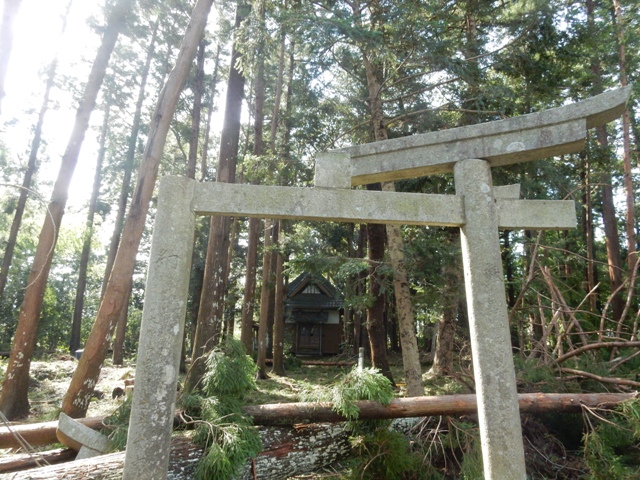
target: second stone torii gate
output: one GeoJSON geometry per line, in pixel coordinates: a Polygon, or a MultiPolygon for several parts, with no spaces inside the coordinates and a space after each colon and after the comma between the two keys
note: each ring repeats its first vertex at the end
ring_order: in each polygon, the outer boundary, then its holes
{"type": "Polygon", "coordinates": [[[491,167],[573,152],[581,149],[588,128],[606,123],[620,115],[631,90],[627,87],[574,104],[507,120],[369,144],[321,155],[317,160],[315,188],[275,187],[217,183],[198,183],[187,178],[164,177],[161,181],[147,282],[124,474],[124,479],[166,478],[174,408],[196,215],[233,215],[329,221],[454,226],[461,227],[462,247],[485,479],[524,479],[526,474],[498,234],[498,229],[563,229],[575,227],[575,207],[572,201],[538,201],[518,200],[518,188],[492,186],[491,167]],[[447,172],[454,172],[456,195],[436,195],[350,190],[353,185],[447,172]]]}

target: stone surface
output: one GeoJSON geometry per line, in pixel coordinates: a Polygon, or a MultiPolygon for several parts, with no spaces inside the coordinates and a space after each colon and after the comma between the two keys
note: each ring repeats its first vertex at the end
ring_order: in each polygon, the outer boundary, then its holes
{"type": "Polygon", "coordinates": [[[512,164],[578,151],[583,147],[587,129],[604,124],[620,116],[631,93],[630,87],[625,87],[565,106],[504,120],[393,139],[341,149],[351,157],[351,185],[356,185],[450,172],[457,161],[472,158],[481,158],[489,161],[492,166],[512,164]]]}
{"type": "Polygon", "coordinates": [[[87,458],[107,453],[109,449],[109,438],[97,431],[80,423],[63,413],[60,413],[56,435],[57,439],[66,446],[78,452],[76,459],[87,458]]]}
{"type": "Polygon", "coordinates": [[[319,153],[316,159],[315,176],[314,183],[316,187],[325,188],[336,188],[351,189],[351,173],[350,154],[342,152],[319,153]]]}
{"type": "Polygon", "coordinates": [[[461,199],[452,195],[443,195],[354,190],[266,186],[212,182],[196,184],[195,207],[197,213],[329,221],[373,222],[403,224],[458,226],[465,222],[461,199]]]}
{"type": "Polygon", "coordinates": [[[524,480],[526,476],[522,436],[505,294],[498,228],[498,217],[493,194],[490,165],[484,160],[471,159],[458,162],[454,170],[456,193],[463,196],[467,222],[461,229],[461,240],[475,382],[478,405],[478,414],[485,476],[486,480],[524,480]]]}
{"type": "Polygon", "coordinates": [[[166,478],[169,461],[169,454],[185,316],[195,224],[193,209],[194,182],[190,179],[175,177],[161,178],[145,295],[145,302],[141,327],[125,463],[124,478],[134,480],[160,478],[166,478]]]}

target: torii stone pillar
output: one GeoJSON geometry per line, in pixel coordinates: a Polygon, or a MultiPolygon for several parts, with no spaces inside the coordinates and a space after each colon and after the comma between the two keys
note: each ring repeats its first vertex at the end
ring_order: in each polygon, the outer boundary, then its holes
{"type": "Polygon", "coordinates": [[[484,160],[470,159],[457,162],[454,168],[456,194],[463,196],[466,222],[461,228],[461,239],[472,354],[485,478],[489,479],[525,479],[526,475],[523,444],[509,326],[498,230],[499,225],[489,163],[484,160]]]}
{"type": "Polygon", "coordinates": [[[599,95],[578,103],[512,119],[362,145],[322,155],[317,158],[315,188],[272,187],[221,183],[199,183],[186,178],[164,177],[161,182],[147,282],[124,473],[125,480],[166,479],[185,312],[195,215],[230,215],[330,221],[452,226],[461,227],[466,285],[485,477],[489,480],[525,480],[526,474],[498,236],[498,228],[558,229],[575,228],[575,204],[571,201],[542,201],[517,200],[518,188],[492,186],[491,167],[580,151],[589,128],[609,122],[621,114],[631,91],[629,87],[599,95]],[[457,195],[433,195],[351,190],[351,186],[453,171],[457,195]]]}

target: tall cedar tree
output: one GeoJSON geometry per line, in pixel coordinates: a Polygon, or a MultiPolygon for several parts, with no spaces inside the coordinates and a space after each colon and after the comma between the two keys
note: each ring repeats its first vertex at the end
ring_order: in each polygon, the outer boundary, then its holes
{"type": "Polygon", "coordinates": [[[102,167],[106,151],[106,141],[109,127],[110,105],[107,103],[103,117],[103,123],[99,143],[100,143],[92,191],[89,203],[80,261],[73,316],[71,334],[69,344],[70,353],[72,354],[79,348],[80,344],[81,329],[87,280],[87,276],[94,228],[94,219],[102,178],[102,167]]]}
{"type": "MultiPolygon", "coordinates": [[[[148,76],[155,49],[158,36],[159,23],[157,19],[152,26],[152,35],[147,49],[145,63],[141,74],[137,100],[129,137],[127,141],[127,150],[123,167],[123,175],[118,198],[118,208],[114,223],[114,227],[110,243],[102,286],[101,297],[105,292],[111,270],[116,256],[125,218],[131,185],[131,179],[133,172],[137,140],[141,125],[142,108],[145,97],[148,76]]],[[[116,331],[113,347],[113,365],[122,365],[124,358],[123,350],[127,323],[129,299],[131,292],[131,288],[124,296],[124,304],[117,322],[116,331]]]]}
{"type": "MultiPolygon", "coordinates": [[[[225,275],[229,248],[231,219],[228,217],[212,216],[210,222],[209,241],[206,254],[204,279],[198,316],[198,321],[192,351],[192,363],[185,380],[185,390],[194,391],[198,386],[204,374],[206,354],[218,343],[224,310],[224,296],[227,280],[225,275]]],[[[236,166],[240,129],[241,106],[243,101],[245,78],[238,68],[240,53],[234,41],[231,58],[230,72],[228,80],[225,112],[221,140],[217,181],[228,183],[235,183],[236,166]]],[[[239,0],[236,9],[235,27],[237,30],[250,11],[250,6],[243,1],[239,0]]]]}
{"type": "MultiPolygon", "coordinates": [[[[23,181],[18,202],[11,227],[0,271],[0,300],[3,296],[6,285],[19,231],[21,224],[32,179],[37,170],[37,159],[42,137],[42,131],[45,115],[49,108],[49,100],[52,87],[53,89],[58,63],[57,54],[50,64],[47,73],[47,79],[45,83],[45,90],[37,122],[35,128],[26,172],[23,181]]],[[[66,28],[68,16],[73,0],[70,0],[66,7],[62,20],[62,25],[60,35],[64,34],[66,28]]]]}
{"type": "Polygon", "coordinates": [[[40,235],[21,309],[12,349],[0,398],[0,409],[10,420],[27,416],[29,411],[28,390],[30,365],[36,341],[37,328],[42,308],[46,285],[62,219],[68,196],[69,187],[88,125],[91,114],[95,107],[96,99],[102,84],[111,55],[118,37],[133,4],[133,0],[121,0],[110,13],[108,23],[104,31],[102,42],[95,58],[76,116],[74,127],[64,154],[40,235]]]}
{"type": "Polygon", "coordinates": [[[89,336],[83,353],[62,403],[62,411],[73,418],[77,418],[85,416],[95,386],[109,346],[114,327],[125,305],[125,296],[130,290],[137,252],[141,240],[150,203],[156,182],[158,170],[170,124],[189,71],[195,57],[198,45],[202,38],[213,0],[198,0],[192,12],[189,24],[183,38],[175,66],[171,72],[159,96],[149,130],[148,138],[141,163],[135,188],[123,230],[120,245],[102,301],[93,327],[89,336]]]}

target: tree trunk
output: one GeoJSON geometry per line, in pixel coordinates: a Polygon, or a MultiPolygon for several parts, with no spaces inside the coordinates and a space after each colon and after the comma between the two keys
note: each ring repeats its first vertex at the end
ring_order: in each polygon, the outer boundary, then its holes
{"type": "MultiPolygon", "coordinates": [[[[9,427],[5,424],[0,427],[0,449],[18,449],[22,447],[20,438],[33,447],[49,445],[59,442],[56,435],[56,430],[58,426],[58,421],[54,420],[46,422],[36,423],[14,424],[9,427]]],[[[94,416],[92,417],[81,418],[77,421],[91,429],[98,430],[102,428],[105,416],[94,416]]]]}
{"type": "Polygon", "coordinates": [[[265,222],[264,237],[263,260],[259,323],[257,349],[257,364],[258,368],[257,379],[267,379],[266,365],[269,305],[271,296],[270,291],[273,285],[271,277],[272,269],[272,256],[271,252],[272,238],[272,230],[274,227],[274,221],[266,218],[265,222]]]}
{"type": "Polygon", "coordinates": [[[254,337],[253,330],[253,320],[255,304],[256,277],[257,265],[257,248],[259,240],[260,219],[253,217],[249,219],[248,230],[248,245],[246,261],[245,283],[242,308],[241,340],[246,350],[249,355],[253,350],[253,341],[254,337]]]}
{"type": "MultiPolygon", "coordinates": [[[[283,255],[279,250],[275,252],[275,291],[274,314],[273,341],[273,362],[272,369],[274,373],[280,376],[285,376],[286,374],[284,367],[284,330],[285,326],[284,309],[284,304],[286,288],[283,273],[283,266],[284,260],[283,255]]],[[[280,226],[281,231],[283,222],[281,219],[279,222],[280,226]]]]}
{"type": "Polygon", "coordinates": [[[187,178],[195,179],[195,175],[198,155],[198,147],[200,131],[200,122],[203,90],[204,62],[207,41],[202,39],[198,47],[196,65],[196,71],[193,88],[194,98],[192,110],[188,159],[186,173],[187,178]]]}
{"type": "MultiPolygon", "coordinates": [[[[583,167],[580,173],[583,191],[582,198],[583,209],[582,210],[582,232],[585,244],[586,270],[586,284],[584,289],[585,293],[589,295],[589,304],[592,312],[596,312],[598,308],[598,297],[594,290],[597,283],[597,271],[595,263],[595,257],[594,228],[591,185],[590,170],[588,156],[583,152],[580,156],[583,161],[583,167]]],[[[600,336],[604,332],[599,332],[600,336]]]]}
{"type": "MultiPolygon", "coordinates": [[[[477,398],[475,394],[454,394],[456,395],[426,396],[394,399],[386,406],[371,400],[356,401],[359,420],[372,420],[434,416],[445,415],[450,416],[475,414],[477,410],[477,398]]],[[[267,426],[280,425],[289,425],[345,421],[345,417],[335,412],[330,403],[289,403],[267,404],[244,407],[243,412],[253,418],[254,424],[267,426]]],[[[612,406],[635,398],[635,393],[602,393],[568,394],[527,393],[518,395],[518,401],[521,413],[534,413],[553,412],[574,413],[581,412],[583,407],[612,406]]]]}
{"type": "Polygon", "coordinates": [[[114,365],[120,366],[124,364],[124,344],[126,337],[126,331],[132,286],[130,284],[128,290],[124,296],[126,300],[121,310],[120,315],[117,321],[113,345],[113,355],[112,360],[114,365]]]}
{"type": "Polygon", "coordinates": [[[93,234],[95,212],[101,184],[102,176],[102,167],[106,151],[106,139],[108,131],[110,111],[110,105],[107,104],[105,108],[98,155],[92,191],[88,207],[88,211],[80,262],[79,269],[70,340],[69,349],[72,355],[80,346],[82,320],[87,279],[87,274],[93,234]]]}
{"type": "Polygon", "coordinates": [[[148,139],[139,171],[137,182],[123,230],[121,242],[105,292],[93,327],[86,344],[84,353],[80,360],[62,404],[62,411],[74,419],[85,415],[106,354],[114,327],[126,302],[125,295],[130,289],[137,251],[143,232],[150,201],[154,190],[160,160],[173,114],[205,27],[207,19],[213,0],[199,0],[194,8],[190,23],[185,34],[175,66],[160,94],[150,127],[148,139]]]}
{"type": "Polygon", "coordinates": [[[123,177],[118,202],[118,208],[114,224],[114,230],[110,242],[107,258],[101,296],[105,296],[104,295],[119,245],[125,217],[128,199],[137,143],[140,127],[143,105],[146,95],[146,86],[151,63],[152,59],[154,55],[158,32],[159,23],[157,20],[153,25],[153,33],[147,51],[145,64],[142,71],[136,104],[130,135],[128,139],[127,150],[125,161],[123,165],[123,177]]]}
{"type": "MultiPolygon", "coordinates": [[[[613,192],[610,169],[605,166],[605,173],[601,174],[600,182],[602,186],[602,221],[604,226],[610,287],[613,297],[611,302],[613,322],[618,322],[624,309],[624,299],[619,288],[622,284],[622,263],[620,251],[613,192]]],[[[592,57],[590,68],[594,78],[594,83],[593,87],[594,93],[600,93],[603,89],[602,84],[600,58],[592,57]]],[[[594,18],[594,0],[586,0],[586,9],[588,30],[595,33],[597,27],[594,18]]],[[[608,149],[609,144],[605,126],[596,127],[597,141],[602,148],[608,149]]]]}
{"type": "Polygon", "coordinates": [[[38,120],[34,132],[34,137],[31,146],[30,154],[19,198],[7,241],[5,252],[0,270],[0,298],[2,298],[6,285],[15,247],[17,242],[17,238],[29,193],[32,178],[37,170],[37,164],[38,152],[41,141],[44,118],[48,108],[50,92],[54,84],[54,80],[57,67],[57,58],[50,63],[43,100],[40,110],[38,120]]]}
{"type": "Polygon", "coordinates": [[[0,50],[0,115],[2,101],[6,93],[4,87],[13,41],[13,22],[18,13],[21,4],[21,0],[4,0],[4,5],[2,22],[0,26],[0,44],[2,47],[0,50]]]}
{"type": "MultiPolygon", "coordinates": [[[[373,299],[373,304],[367,308],[367,319],[366,324],[369,340],[372,365],[379,370],[395,385],[390,368],[387,352],[386,335],[384,324],[385,297],[382,287],[383,277],[379,270],[384,261],[385,226],[380,224],[367,224],[369,268],[369,292],[373,299]]],[[[367,185],[367,190],[372,190],[371,185],[367,185]]]]}
{"type": "Polygon", "coordinates": [[[453,358],[455,335],[456,321],[458,313],[459,302],[460,296],[459,292],[461,281],[459,269],[457,264],[446,264],[443,268],[443,278],[444,282],[442,298],[442,313],[438,321],[437,328],[436,344],[433,363],[430,370],[430,374],[437,377],[446,376],[453,372],[453,358]]]}
{"type": "MultiPolygon", "coordinates": [[[[634,189],[632,177],[630,125],[630,116],[629,109],[625,108],[622,117],[624,187],[625,187],[626,211],[625,221],[628,253],[627,260],[629,274],[632,272],[636,261],[636,245],[635,222],[634,189]]],[[[620,0],[612,0],[614,8],[614,20],[618,44],[619,68],[620,85],[623,87],[628,86],[624,20],[620,0]]]]}
{"type": "Polygon", "coordinates": [[[77,452],[68,448],[63,449],[57,449],[50,451],[46,451],[34,453],[27,453],[3,455],[0,461],[0,474],[21,471],[38,467],[44,465],[51,465],[71,461],[77,456],[77,452]]]}
{"type": "Polygon", "coordinates": [[[272,154],[276,154],[276,146],[277,132],[279,121],[279,115],[284,83],[284,71],[286,51],[286,32],[284,27],[281,27],[280,36],[280,47],[276,88],[270,130],[270,137],[269,141],[270,149],[272,154]]]}
{"type": "Polygon", "coordinates": [[[207,177],[208,164],[207,160],[208,146],[209,144],[212,115],[214,108],[213,104],[217,89],[219,64],[221,47],[219,42],[216,49],[214,72],[213,70],[210,91],[210,102],[208,106],[207,119],[203,143],[203,147],[201,153],[201,181],[205,181],[207,177]]]}
{"type": "MultiPolygon", "coordinates": [[[[388,250],[393,270],[395,299],[399,326],[399,330],[406,386],[406,396],[412,397],[424,395],[424,388],[422,382],[422,376],[419,352],[415,331],[413,307],[411,301],[409,283],[406,268],[404,264],[404,248],[401,229],[398,225],[387,225],[386,230],[388,242],[388,250]]],[[[385,182],[382,186],[383,191],[396,191],[393,182],[385,182]]]]}
{"type": "Polygon", "coordinates": [[[0,399],[0,410],[10,419],[20,418],[28,415],[29,409],[28,394],[29,368],[36,341],[37,327],[42,308],[43,300],[54,251],[68,195],[69,187],[88,125],[107,67],[110,57],[127,14],[131,7],[133,0],[121,0],[111,14],[99,49],[93,64],[85,90],[77,112],[74,127],[63,157],[59,173],[55,183],[46,217],[41,231],[21,309],[11,354],[6,372],[0,399]]]}
{"type": "MultiPolygon", "coordinates": [[[[203,286],[193,347],[192,363],[185,380],[185,389],[192,392],[197,388],[204,373],[206,355],[218,342],[224,314],[224,296],[227,280],[224,276],[228,253],[230,226],[231,221],[229,217],[213,216],[210,221],[210,229],[205,266],[203,286]]],[[[228,81],[224,122],[221,137],[218,172],[216,180],[220,182],[235,183],[236,166],[240,131],[240,120],[244,91],[245,78],[237,68],[240,55],[235,42],[232,50],[230,72],[228,81]]],[[[242,0],[238,0],[236,11],[235,28],[238,29],[243,20],[248,16],[251,7],[242,0]]]]}
{"type": "MultiPolygon", "coordinates": [[[[386,225],[386,234],[390,258],[393,271],[393,282],[403,359],[407,396],[419,396],[424,394],[421,375],[421,369],[418,348],[414,328],[414,318],[406,269],[403,262],[404,258],[404,249],[401,228],[397,225],[386,225]]],[[[381,94],[381,66],[370,60],[368,51],[363,49],[363,59],[368,89],[372,129],[375,141],[382,141],[388,139],[388,133],[383,112],[381,94]]],[[[393,182],[386,182],[380,186],[383,191],[396,191],[393,182]]],[[[370,235],[369,242],[373,241],[370,235]]],[[[383,251],[381,258],[385,255],[383,251]]],[[[390,371],[388,377],[391,379],[390,371]]]]}

